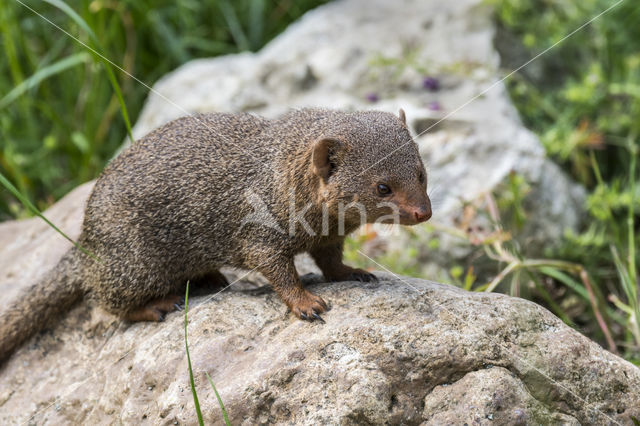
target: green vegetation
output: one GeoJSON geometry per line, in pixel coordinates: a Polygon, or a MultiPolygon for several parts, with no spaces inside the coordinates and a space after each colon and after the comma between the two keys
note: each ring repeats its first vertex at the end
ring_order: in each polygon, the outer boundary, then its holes
{"type": "MultiPolygon", "coordinates": [[[[25,0],[7,0],[0,8],[0,37],[4,54],[0,56],[0,173],[9,179],[30,202],[43,209],[81,183],[96,177],[127,135],[127,120],[135,121],[149,90],[125,73],[105,64],[105,60],[56,28],[54,24],[97,51],[132,75],[149,85],[166,73],[191,59],[249,50],[257,50],[307,10],[327,0],[268,0],[141,1],[78,0],[37,2],[25,0]],[[50,23],[29,10],[26,5],[43,15],[50,23]]],[[[0,220],[31,215],[29,211],[5,190],[0,195],[0,220]]]]}
{"type": "MultiPolygon", "coordinates": [[[[204,422],[202,413],[197,393],[189,350],[187,329],[188,327],[188,306],[189,284],[187,281],[185,295],[184,318],[184,328],[185,350],[187,360],[190,385],[191,390],[199,425],[203,426],[204,422]]],[[[230,422],[223,402],[208,372],[205,372],[207,378],[215,394],[222,413],[225,424],[229,426],[230,422]]]]}
{"type": "MultiPolygon", "coordinates": [[[[640,147],[640,52],[637,47],[640,36],[640,6],[635,2],[624,1],[539,59],[535,69],[524,69],[508,82],[510,93],[526,125],[539,135],[549,155],[571,173],[573,178],[585,185],[589,192],[586,208],[588,215],[584,229],[578,234],[566,233],[563,248],[545,254],[549,257],[580,265],[584,272],[578,272],[578,283],[556,269],[550,274],[558,285],[564,285],[575,290],[555,301],[561,306],[571,294],[580,293],[580,287],[589,291],[591,309],[586,317],[598,322],[598,327],[590,326],[580,316],[572,317],[597,336],[614,340],[617,348],[628,358],[637,362],[640,358],[640,311],[638,303],[638,275],[640,231],[640,175],[637,165],[640,147]]],[[[614,4],[610,1],[592,0],[581,2],[555,2],[536,0],[507,0],[496,3],[497,18],[505,34],[521,42],[521,46],[531,57],[614,4]]]]}
{"type": "Polygon", "coordinates": [[[189,349],[187,327],[188,329],[188,305],[189,283],[187,282],[185,294],[184,322],[184,329],[185,351],[187,359],[188,369],[189,375],[190,387],[198,420],[199,425],[204,425],[203,418],[199,401],[197,394],[192,366],[189,349]]]}
{"type": "MultiPolygon", "coordinates": [[[[514,240],[527,221],[527,198],[530,188],[521,176],[512,174],[495,193],[466,206],[464,223],[454,229],[430,229],[458,237],[476,249],[468,264],[453,266],[443,279],[467,289],[478,291],[500,291],[532,299],[546,306],[566,322],[631,361],[640,364],[640,303],[638,299],[638,276],[640,232],[640,174],[637,163],[640,151],[640,24],[640,4],[624,1],[505,81],[526,126],[538,134],[550,157],[588,189],[585,224],[579,233],[566,232],[560,248],[545,250],[543,258],[534,258],[514,240]],[[484,216],[493,227],[488,230],[474,229],[468,226],[476,216],[484,216]]],[[[589,0],[582,2],[537,0],[488,0],[495,8],[499,29],[496,43],[502,54],[505,75],[554,44],[615,3],[602,0],[589,0]]],[[[420,276],[419,260],[387,254],[388,263],[381,262],[397,273],[420,276]]],[[[347,242],[347,254],[355,260],[359,249],[368,239],[364,234],[347,242]]],[[[431,236],[431,240],[421,243],[437,249],[438,239],[431,236]]],[[[359,258],[360,265],[376,268],[375,264],[359,258]]],[[[398,67],[397,60],[382,65],[398,67]]],[[[410,58],[400,63],[412,67],[410,58]]]]}

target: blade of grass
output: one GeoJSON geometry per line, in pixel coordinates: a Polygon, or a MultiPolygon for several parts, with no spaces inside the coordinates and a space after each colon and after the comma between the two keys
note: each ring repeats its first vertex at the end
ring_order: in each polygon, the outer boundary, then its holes
{"type": "Polygon", "coordinates": [[[486,292],[492,292],[500,283],[503,279],[520,266],[520,263],[516,261],[512,262],[506,267],[488,284],[484,290],[486,292]]]}
{"type": "Polygon", "coordinates": [[[228,0],[224,0],[219,2],[219,7],[227,23],[230,32],[234,40],[238,46],[239,50],[244,51],[250,50],[251,46],[249,41],[244,31],[235,11],[228,0]]]}
{"type": "Polygon", "coordinates": [[[635,284],[632,280],[630,274],[622,260],[619,255],[617,248],[611,244],[610,249],[618,275],[620,281],[627,298],[630,306],[635,309],[637,305],[637,289],[635,284]]]}
{"type": "Polygon", "coordinates": [[[41,69],[40,69],[28,78],[24,80],[0,100],[0,110],[6,107],[26,92],[48,78],[52,76],[60,73],[79,64],[86,62],[90,59],[90,55],[85,52],[83,52],[65,58],[41,69]]]}
{"type": "Polygon", "coordinates": [[[593,286],[587,272],[584,268],[581,268],[579,275],[583,283],[587,290],[592,307],[597,321],[600,327],[603,332],[608,345],[611,352],[616,354],[618,353],[616,345],[609,330],[609,328],[600,311],[598,302],[597,301],[593,290],[593,286]]]}
{"type": "MultiPolygon", "coordinates": [[[[585,300],[590,303],[589,296],[584,286],[579,283],[570,276],[552,267],[542,267],[538,269],[540,272],[553,278],[567,286],[585,300]]],[[[626,320],[617,312],[605,305],[606,312],[608,316],[617,322],[622,325],[626,324],[626,320]]]]}
{"type": "Polygon", "coordinates": [[[4,6],[0,12],[0,27],[3,37],[3,49],[14,85],[22,82],[24,78],[18,54],[18,50],[14,38],[15,27],[17,26],[15,12],[12,8],[4,6]]]}
{"type": "Polygon", "coordinates": [[[476,277],[474,274],[474,270],[473,266],[470,266],[467,271],[464,281],[464,286],[463,288],[467,291],[471,291],[471,289],[476,279],[476,277]]]}
{"type": "Polygon", "coordinates": [[[638,153],[638,146],[634,144],[634,137],[630,137],[628,140],[628,148],[630,152],[629,182],[630,190],[632,196],[629,205],[627,221],[628,229],[628,268],[630,280],[632,282],[637,302],[637,277],[635,253],[635,225],[634,221],[635,217],[635,203],[633,198],[636,193],[636,168],[638,153]]]}
{"type": "Polygon", "coordinates": [[[254,0],[249,3],[249,37],[251,45],[251,50],[257,51],[262,44],[264,24],[264,17],[265,4],[264,0],[254,0]]]}
{"type": "MultiPolygon", "coordinates": [[[[3,50],[6,57],[13,85],[19,85],[24,79],[23,65],[21,62],[19,53],[21,45],[23,46],[23,41],[21,36],[22,30],[20,23],[17,17],[18,13],[13,7],[3,6],[0,11],[0,32],[2,39],[3,50]]],[[[29,106],[27,99],[22,98],[18,107],[20,114],[24,121],[20,127],[26,130],[29,137],[35,139],[39,125],[38,121],[31,112],[29,106]]],[[[3,92],[8,91],[8,87],[1,89],[3,92]]],[[[8,77],[4,83],[8,85],[9,81],[8,77]]],[[[24,188],[20,185],[23,190],[24,188]]]]}
{"type": "Polygon", "coordinates": [[[104,55],[105,51],[94,32],[81,16],[76,13],[70,6],[60,0],[43,0],[57,8],[66,14],[88,34],[93,44],[92,48],[96,50],[98,54],[93,53],[102,63],[107,74],[109,80],[120,105],[121,112],[127,131],[129,137],[132,143],[134,142],[129,116],[120,87],[114,74],[111,65],[106,59],[104,55]]]}
{"type": "Polygon", "coordinates": [[[527,270],[527,274],[534,284],[541,297],[545,300],[555,315],[559,317],[564,323],[570,326],[575,328],[575,323],[571,319],[557,303],[545,288],[536,275],[532,272],[527,270]]]}
{"type": "Polygon", "coordinates": [[[190,381],[190,385],[198,419],[199,426],[204,426],[204,422],[196,390],[189,350],[187,334],[187,330],[188,318],[187,320],[188,307],[189,282],[187,282],[185,298],[184,319],[184,327],[185,345],[188,364],[189,375],[190,381]]]}
{"type": "Polygon", "coordinates": [[[184,42],[181,37],[178,36],[172,28],[165,20],[165,15],[164,15],[157,11],[151,11],[148,16],[150,20],[156,28],[155,32],[163,38],[164,44],[172,57],[176,57],[179,63],[185,63],[192,58],[184,46],[184,42]]]}
{"type": "Polygon", "coordinates": [[[190,36],[185,36],[181,38],[185,49],[196,49],[201,51],[205,54],[210,55],[218,55],[223,54],[233,49],[231,45],[221,41],[209,40],[208,39],[190,36]]]}
{"type": "Polygon", "coordinates": [[[561,282],[582,297],[585,301],[589,301],[589,297],[585,288],[568,275],[554,268],[550,267],[542,267],[538,269],[542,273],[561,282]]]}
{"type": "Polygon", "coordinates": [[[222,411],[223,416],[226,426],[230,426],[230,422],[225,408],[221,398],[208,372],[205,372],[206,375],[214,391],[218,401],[220,407],[222,411]]]}
{"type": "Polygon", "coordinates": [[[637,344],[640,345],[640,309],[637,298],[637,292],[636,283],[632,281],[629,272],[620,258],[616,248],[612,244],[611,251],[619,278],[627,297],[627,302],[632,312],[629,319],[632,334],[633,334],[637,344]]]}

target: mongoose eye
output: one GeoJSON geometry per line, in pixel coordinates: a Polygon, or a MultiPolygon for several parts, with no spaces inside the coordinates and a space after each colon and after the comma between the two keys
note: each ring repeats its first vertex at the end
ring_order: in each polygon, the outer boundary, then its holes
{"type": "Polygon", "coordinates": [[[382,184],[378,184],[377,189],[378,194],[382,196],[386,196],[391,194],[391,190],[388,185],[382,184]]]}
{"type": "Polygon", "coordinates": [[[423,172],[421,170],[418,175],[418,179],[420,184],[423,184],[425,181],[425,177],[423,172]]]}

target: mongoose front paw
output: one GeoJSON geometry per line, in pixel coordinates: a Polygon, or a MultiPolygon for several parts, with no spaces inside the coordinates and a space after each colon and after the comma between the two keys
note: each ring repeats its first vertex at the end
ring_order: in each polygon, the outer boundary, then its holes
{"type": "Polygon", "coordinates": [[[354,269],[354,271],[348,276],[348,280],[352,280],[364,282],[377,282],[378,278],[373,274],[366,271],[362,269],[354,269]]]}
{"type": "Polygon", "coordinates": [[[289,305],[291,310],[299,319],[311,321],[317,320],[323,323],[325,322],[319,314],[323,313],[329,309],[325,301],[320,297],[306,290],[298,298],[289,305]]]}
{"type": "Polygon", "coordinates": [[[325,278],[331,281],[350,281],[371,282],[375,282],[379,280],[375,275],[368,272],[362,269],[358,268],[345,267],[339,274],[333,274],[325,278]]]}

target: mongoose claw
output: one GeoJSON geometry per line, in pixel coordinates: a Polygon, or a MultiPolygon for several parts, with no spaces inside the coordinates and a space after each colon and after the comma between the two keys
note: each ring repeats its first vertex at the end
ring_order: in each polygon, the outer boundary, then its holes
{"type": "Polygon", "coordinates": [[[299,319],[310,321],[318,320],[324,323],[324,321],[319,315],[329,309],[326,303],[322,298],[304,290],[304,292],[289,305],[291,310],[299,319]]]}
{"type": "Polygon", "coordinates": [[[178,303],[177,303],[173,305],[175,306],[173,307],[175,307],[177,311],[182,311],[183,309],[183,305],[178,303]]]}
{"type": "Polygon", "coordinates": [[[358,271],[352,273],[350,276],[350,280],[354,280],[362,282],[377,282],[378,278],[373,274],[367,272],[363,270],[356,270],[358,271]]]}
{"type": "Polygon", "coordinates": [[[370,273],[363,269],[357,268],[352,268],[344,265],[338,273],[330,273],[324,275],[331,281],[348,281],[371,282],[377,282],[378,278],[374,274],[370,273]]]}

